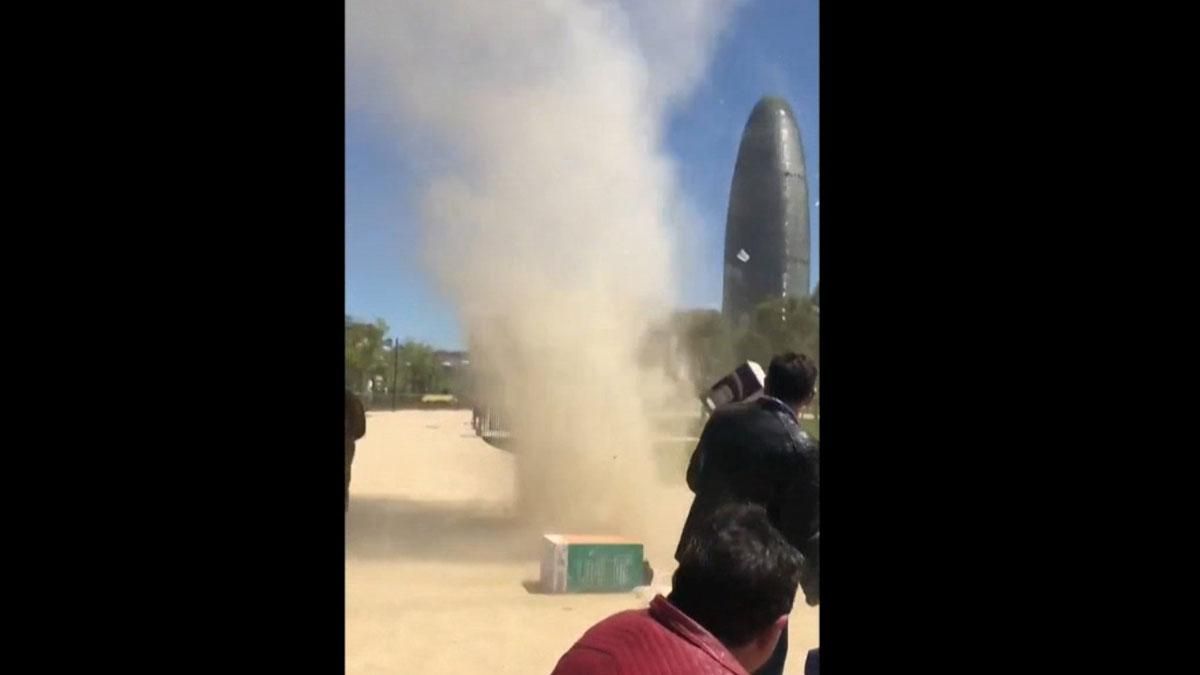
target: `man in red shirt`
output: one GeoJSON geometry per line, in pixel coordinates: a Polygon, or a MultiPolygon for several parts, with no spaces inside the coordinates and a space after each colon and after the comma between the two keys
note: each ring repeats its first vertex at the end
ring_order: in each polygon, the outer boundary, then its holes
{"type": "Polygon", "coordinates": [[[700,522],[678,556],[679,566],[673,577],[673,589],[668,597],[656,596],[647,609],[620,612],[591,627],[559,661],[553,675],[603,675],[619,673],[628,675],[717,674],[750,675],[768,661],[785,630],[800,579],[803,557],[771,524],[763,507],[749,504],[731,504],[720,508],[700,522]]]}

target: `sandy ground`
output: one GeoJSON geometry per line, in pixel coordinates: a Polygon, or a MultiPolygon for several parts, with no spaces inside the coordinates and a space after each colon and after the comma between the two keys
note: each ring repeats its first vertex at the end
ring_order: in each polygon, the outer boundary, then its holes
{"type": "MultiPolygon", "coordinates": [[[[350,675],[419,672],[435,675],[473,673],[549,673],[562,653],[591,625],[616,611],[645,606],[650,597],[634,593],[613,595],[542,595],[526,589],[537,576],[540,533],[523,528],[512,519],[515,456],[480,441],[470,430],[470,411],[405,411],[368,414],[368,434],[359,444],[354,465],[346,538],[346,672],[350,675]]],[[[791,619],[788,673],[802,673],[804,653],[818,642],[818,614],[800,602],[791,619]]],[[[687,495],[680,476],[677,482],[664,482],[664,493],[686,513],[687,495]]],[[[658,584],[669,580],[672,561],[652,558],[658,584]]]]}

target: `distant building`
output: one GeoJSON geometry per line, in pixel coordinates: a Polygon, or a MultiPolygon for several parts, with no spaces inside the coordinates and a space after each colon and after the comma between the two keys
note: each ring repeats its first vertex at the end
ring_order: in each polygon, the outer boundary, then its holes
{"type": "Polygon", "coordinates": [[[434,356],[437,363],[444,367],[451,367],[455,368],[469,366],[470,362],[469,353],[465,351],[443,351],[439,350],[434,352],[434,356]]]}
{"type": "Polygon", "coordinates": [[[786,100],[765,96],[754,107],[742,135],[730,192],[724,253],[723,314],[736,323],[742,320],[761,302],[790,296],[808,297],[810,281],[810,239],[808,197],[804,157],[794,114],[786,100]]]}

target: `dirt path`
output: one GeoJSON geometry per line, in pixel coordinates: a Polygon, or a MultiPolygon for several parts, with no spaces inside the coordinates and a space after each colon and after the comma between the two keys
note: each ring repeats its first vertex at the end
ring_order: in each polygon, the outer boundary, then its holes
{"type": "MultiPolygon", "coordinates": [[[[515,456],[485,444],[471,433],[469,411],[403,411],[369,414],[367,436],[360,442],[354,465],[346,540],[346,654],[348,675],[421,672],[431,675],[521,673],[549,673],[560,656],[590,625],[616,611],[645,606],[648,598],[635,595],[543,595],[530,593],[524,584],[537,578],[540,532],[526,530],[512,520],[515,456]]],[[[792,614],[788,673],[802,673],[804,651],[817,643],[817,611],[803,606],[792,614]]],[[[669,562],[654,560],[658,583],[670,577],[669,562]]]]}

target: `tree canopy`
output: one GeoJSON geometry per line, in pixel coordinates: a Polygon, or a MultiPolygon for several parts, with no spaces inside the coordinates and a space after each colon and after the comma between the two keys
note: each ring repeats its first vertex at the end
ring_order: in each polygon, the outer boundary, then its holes
{"type": "Polygon", "coordinates": [[[688,310],[677,312],[667,320],[666,325],[657,327],[647,334],[643,360],[657,354],[669,361],[671,357],[669,345],[677,348],[676,358],[682,357],[688,373],[698,391],[702,391],[744,361],[753,360],[765,367],[774,355],[788,351],[805,353],[819,363],[819,310],[814,299],[792,297],[770,300],[758,305],[750,315],[736,326],[717,310],[688,310]]]}
{"type": "Polygon", "coordinates": [[[350,316],[345,317],[345,362],[347,386],[359,394],[367,392],[369,379],[381,383],[383,391],[418,394],[439,393],[450,390],[458,379],[439,361],[436,350],[430,345],[410,339],[402,342],[388,336],[389,327],[382,319],[371,322],[356,321],[350,316]]]}

